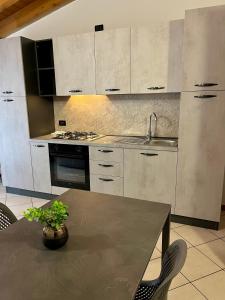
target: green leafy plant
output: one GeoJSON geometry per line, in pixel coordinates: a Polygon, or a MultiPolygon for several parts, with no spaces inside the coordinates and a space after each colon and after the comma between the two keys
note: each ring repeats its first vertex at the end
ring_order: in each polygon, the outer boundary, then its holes
{"type": "Polygon", "coordinates": [[[55,200],[50,207],[44,208],[31,208],[27,209],[24,213],[24,217],[29,221],[35,221],[40,223],[45,226],[50,227],[54,230],[56,230],[60,229],[63,224],[63,223],[68,217],[68,206],[67,206],[60,201],[55,200]]]}

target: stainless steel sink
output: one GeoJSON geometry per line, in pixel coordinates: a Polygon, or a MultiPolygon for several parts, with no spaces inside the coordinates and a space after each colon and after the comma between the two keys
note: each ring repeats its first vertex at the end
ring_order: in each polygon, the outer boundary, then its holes
{"type": "Polygon", "coordinates": [[[173,147],[177,147],[178,145],[178,141],[175,139],[151,139],[150,141],[146,141],[145,143],[146,145],[155,146],[173,147]]]}
{"type": "Polygon", "coordinates": [[[176,147],[178,146],[178,142],[177,139],[159,138],[152,138],[149,142],[145,136],[141,137],[142,136],[138,137],[126,136],[128,137],[123,137],[116,139],[116,143],[126,144],[145,145],[153,146],[172,147],[176,147]]]}
{"type": "Polygon", "coordinates": [[[145,144],[146,140],[146,137],[136,137],[129,136],[125,137],[122,137],[117,139],[116,141],[117,143],[126,144],[132,144],[141,145],[145,144]]]}

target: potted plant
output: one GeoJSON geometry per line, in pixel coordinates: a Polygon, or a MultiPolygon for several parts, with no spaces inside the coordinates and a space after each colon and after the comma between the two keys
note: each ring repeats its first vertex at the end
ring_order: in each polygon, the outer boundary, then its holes
{"type": "Polygon", "coordinates": [[[24,213],[24,217],[29,221],[34,221],[38,222],[44,226],[43,231],[43,242],[46,247],[50,249],[57,249],[63,246],[67,242],[68,238],[68,232],[67,228],[63,222],[68,218],[68,207],[61,202],[56,200],[52,204],[50,207],[42,208],[31,208],[27,209],[24,213]]]}

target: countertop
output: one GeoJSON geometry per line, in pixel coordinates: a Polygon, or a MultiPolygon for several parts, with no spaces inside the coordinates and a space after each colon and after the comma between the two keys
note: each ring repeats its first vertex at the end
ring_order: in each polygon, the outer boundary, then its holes
{"type": "Polygon", "coordinates": [[[119,136],[115,136],[111,135],[103,136],[95,140],[91,141],[81,141],[71,140],[53,139],[52,135],[50,134],[30,139],[31,142],[43,143],[43,142],[47,143],[62,144],[79,145],[83,145],[101,147],[111,147],[115,148],[134,149],[150,150],[165,151],[176,152],[178,151],[178,147],[165,146],[154,146],[150,145],[134,144],[128,144],[117,142],[116,143],[116,139],[117,141],[119,136]]]}

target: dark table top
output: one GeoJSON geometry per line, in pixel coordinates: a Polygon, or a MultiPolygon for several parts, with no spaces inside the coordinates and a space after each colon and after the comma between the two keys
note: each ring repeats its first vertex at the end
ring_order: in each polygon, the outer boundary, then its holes
{"type": "Polygon", "coordinates": [[[7,300],[132,300],[136,290],[147,266],[159,236],[170,211],[169,205],[127,198],[75,190],[71,190],[58,198],[69,205],[70,217],[66,224],[68,228],[70,237],[67,243],[63,248],[53,251],[46,249],[42,243],[42,230],[40,225],[36,223],[31,223],[24,219],[19,221],[0,233],[0,299],[7,300]]]}

